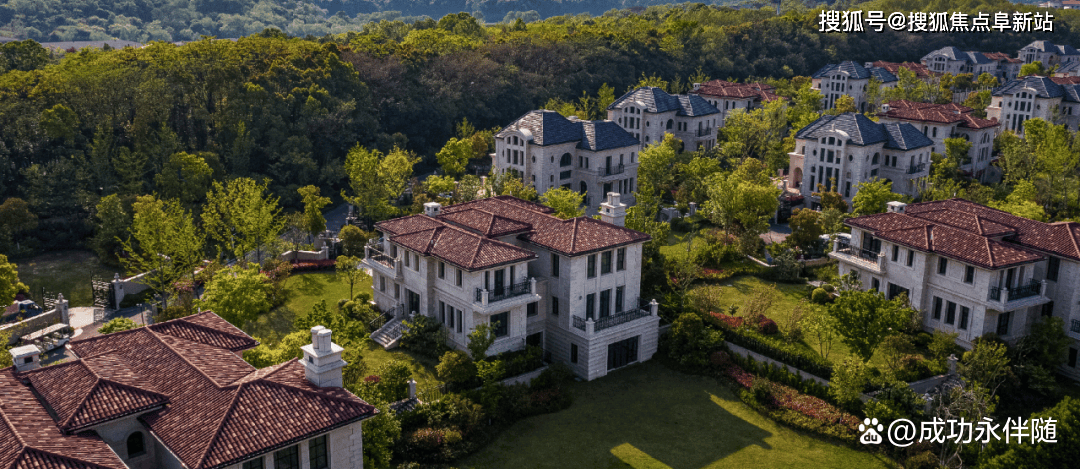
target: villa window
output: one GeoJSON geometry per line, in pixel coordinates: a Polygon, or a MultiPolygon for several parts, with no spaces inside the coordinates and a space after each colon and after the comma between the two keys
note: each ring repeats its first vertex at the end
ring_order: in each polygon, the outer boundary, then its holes
{"type": "Polygon", "coordinates": [[[612,265],[612,251],[605,251],[601,253],[601,274],[607,274],[611,273],[612,265]]]}
{"type": "Polygon", "coordinates": [[[575,344],[571,344],[570,351],[570,362],[576,364],[578,361],[578,346],[575,344]]]}
{"type": "Polygon", "coordinates": [[[599,317],[602,318],[610,316],[611,296],[611,290],[607,289],[600,293],[599,312],[599,317]]]}
{"type": "Polygon", "coordinates": [[[553,317],[554,316],[559,316],[560,311],[559,310],[559,301],[558,297],[553,296],[551,299],[552,301],[552,306],[551,308],[553,317]]]}
{"type": "Polygon", "coordinates": [[[1058,280],[1058,278],[1060,267],[1060,258],[1054,257],[1049,257],[1046,278],[1047,280],[1056,281],[1058,280]]]}
{"type": "Polygon", "coordinates": [[[462,334],[463,330],[463,321],[462,310],[458,310],[456,311],[457,315],[457,332],[462,334]]]}
{"type": "Polygon", "coordinates": [[[588,255],[587,264],[587,278],[596,278],[596,255],[594,254],[589,256],[588,255]]]}
{"type": "Polygon", "coordinates": [[[400,297],[400,284],[395,284],[394,289],[394,295],[395,299],[401,298],[400,297]]]}
{"type": "Polygon", "coordinates": [[[955,324],[955,320],[957,304],[951,301],[947,302],[946,315],[945,323],[951,325],[955,324]]]}
{"type": "Polygon", "coordinates": [[[940,259],[939,257],[938,268],[938,274],[942,275],[946,275],[947,271],[948,259],[943,257],[941,257],[940,259]]]}
{"type": "Polygon", "coordinates": [[[264,469],[263,457],[258,457],[258,458],[248,461],[243,464],[242,469],[264,469]]]}
{"type": "Polygon", "coordinates": [[[462,286],[463,282],[463,274],[461,269],[456,269],[456,286],[462,286]]]}
{"type": "Polygon", "coordinates": [[[309,440],[309,469],[329,469],[329,457],[327,449],[327,436],[325,435],[309,440]]]}
{"type": "Polygon", "coordinates": [[[504,337],[508,335],[509,317],[509,312],[503,312],[492,316],[490,321],[493,333],[494,333],[495,337],[504,337]]]}
{"type": "Polygon", "coordinates": [[[1077,363],[1078,349],[1070,347],[1069,351],[1068,360],[1068,366],[1075,368],[1077,363]]]}
{"type": "Polygon", "coordinates": [[[560,257],[556,254],[552,254],[551,257],[551,273],[552,277],[558,278],[560,275],[560,257]]]}
{"type": "Polygon", "coordinates": [[[538,302],[532,302],[527,305],[527,317],[533,317],[538,316],[538,302]]]}
{"type": "Polygon", "coordinates": [[[964,283],[973,284],[974,281],[975,269],[973,266],[966,266],[965,268],[964,283]]]}
{"type": "Polygon", "coordinates": [[[615,312],[618,313],[623,312],[624,308],[623,306],[625,295],[625,286],[620,286],[616,288],[615,303],[615,312]]]}
{"type": "Polygon", "coordinates": [[[626,269],[626,248],[619,248],[616,252],[616,271],[622,271],[626,269]]]}
{"type": "Polygon", "coordinates": [[[146,453],[146,447],[143,433],[137,431],[128,436],[126,444],[127,448],[127,457],[131,458],[143,455],[146,453]]]}
{"type": "Polygon", "coordinates": [[[968,322],[970,313],[970,308],[963,306],[962,308],[961,306],[959,329],[967,330],[968,326],[968,322]]]}
{"type": "Polygon", "coordinates": [[[442,261],[439,262],[438,273],[438,277],[441,279],[445,279],[445,263],[442,261]]]}
{"type": "Polygon", "coordinates": [[[909,248],[907,257],[906,266],[910,267],[913,266],[914,260],[914,251],[910,249],[909,248]]]}
{"type": "Polygon", "coordinates": [[[274,453],[274,469],[300,469],[299,453],[298,446],[294,445],[274,453]]]}
{"type": "Polygon", "coordinates": [[[933,320],[941,320],[942,304],[942,299],[938,297],[933,297],[933,320]]]}
{"type": "Polygon", "coordinates": [[[897,262],[899,257],[899,246],[895,245],[892,248],[892,252],[891,261],[893,262],[897,262]]]}
{"type": "Polygon", "coordinates": [[[1053,315],[1054,302],[1052,301],[1043,305],[1041,309],[1041,315],[1045,317],[1052,317],[1053,315]]]}
{"type": "Polygon", "coordinates": [[[380,287],[380,291],[385,293],[386,289],[386,277],[381,275],[379,275],[380,287]]]}
{"type": "Polygon", "coordinates": [[[1012,312],[1005,312],[1000,314],[999,313],[996,332],[998,336],[1007,336],[1009,332],[1009,329],[1011,317],[1012,312]]]}
{"type": "Polygon", "coordinates": [[[591,293],[586,296],[585,314],[586,320],[595,319],[595,305],[596,293],[591,293]]]}

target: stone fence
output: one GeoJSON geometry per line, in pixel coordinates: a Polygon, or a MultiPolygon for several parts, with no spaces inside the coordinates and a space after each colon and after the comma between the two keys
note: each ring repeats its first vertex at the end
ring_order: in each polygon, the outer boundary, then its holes
{"type": "Polygon", "coordinates": [[[539,376],[542,372],[548,368],[548,364],[538,369],[505,379],[499,382],[505,386],[509,386],[519,384],[528,384],[535,378],[539,376]]]}
{"type": "Polygon", "coordinates": [[[14,323],[0,326],[0,330],[11,334],[8,339],[8,345],[14,345],[23,336],[55,324],[61,323],[70,324],[69,307],[69,302],[63,298],[62,293],[58,298],[55,309],[51,310],[30,318],[14,323]]]}

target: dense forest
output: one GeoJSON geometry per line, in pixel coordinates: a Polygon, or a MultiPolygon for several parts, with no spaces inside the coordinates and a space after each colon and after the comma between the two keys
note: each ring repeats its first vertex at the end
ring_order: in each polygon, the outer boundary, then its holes
{"type": "MultiPolygon", "coordinates": [[[[652,7],[639,14],[625,10],[485,27],[469,14],[448,15],[437,21],[381,21],[356,32],[302,39],[271,30],[235,41],[202,40],[180,46],[158,41],[142,49],[95,50],[53,55],[31,41],[7,43],[0,48],[0,180],[0,200],[19,196],[42,221],[40,247],[66,246],[86,238],[96,202],[103,196],[175,192],[192,154],[212,167],[214,180],[242,176],[269,180],[269,186],[287,208],[299,206],[297,188],[314,184],[335,195],[345,186],[344,156],[356,145],[388,151],[398,146],[422,157],[418,175],[435,166],[435,155],[464,119],[480,130],[499,127],[555,98],[570,101],[594,93],[606,84],[620,94],[647,75],[669,80],[674,91],[686,90],[691,76],[738,79],[808,75],[826,63],[844,60],[916,60],[928,51],[947,45],[986,51],[1014,52],[1036,38],[1077,45],[1080,14],[1061,10],[1053,33],[931,34],[818,34],[816,12],[790,12],[778,18],[773,11],[721,8],[698,4],[652,7]]],[[[916,2],[911,0],[880,3],[875,8],[903,11],[918,4],[929,10],[1005,10],[1018,7],[1006,2],[916,2]]]]}

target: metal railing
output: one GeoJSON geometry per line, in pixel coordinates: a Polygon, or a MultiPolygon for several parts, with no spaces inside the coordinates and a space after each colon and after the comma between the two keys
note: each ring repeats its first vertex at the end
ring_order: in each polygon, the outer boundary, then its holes
{"type": "Polygon", "coordinates": [[[1036,296],[1041,293],[1041,282],[1032,280],[1029,284],[1012,288],[990,287],[990,299],[996,301],[1001,301],[1001,294],[1004,289],[1007,292],[1006,301],[1012,301],[1036,296]]]}
{"type": "MultiPolygon", "coordinates": [[[[488,301],[489,303],[532,293],[531,288],[532,281],[527,280],[516,284],[507,285],[501,288],[497,288],[488,290],[488,301]]],[[[484,289],[476,288],[475,302],[482,302],[484,289]]]]}
{"type": "Polygon", "coordinates": [[[579,316],[573,316],[573,327],[583,331],[586,330],[586,320],[579,316]]]}
{"type": "Polygon", "coordinates": [[[910,165],[907,171],[907,174],[914,174],[922,172],[926,170],[927,166],[926,162],[910,165]]]}
{"type": "Polygon", "coordinates": [[[613,327],[645,317],[649,315],[649,312],[639,309],[631,310],[613,314],[609,316],[600,318],[596,322],[594,328],[595,331],[600,331],[608,328],[613,327]]]}
{"type": "Polygon", "coordinates": [[[391,269],[395,269],[395,259],[391,257],[382,251],[374,247],[368,246],[369,254],[369,259],[375,262],[385,265],[391,269]]]}
{"type": "Polygon", "coordinates": [[[840,243],[839,248],[836,252],[840,254],[845,254],[858,257],[870,261],[877,262],[879,252],[855,247],[847,243],[840,243]]]}
{"type": "Polygon", "coordinates": [[[600,172],[601,172],[603,176],[607,176],[621,174],[625,171],[625,164],[617,164],[619,165],[614,165],[602,167],[600,172]]]}
{"type": "Polygon", "coordinates": [[[703,128],[697,129],[696,135],[697,137],[701,137],[709,135],[713,133],[715,128],[709,127],[706,128],[703,128]]]}

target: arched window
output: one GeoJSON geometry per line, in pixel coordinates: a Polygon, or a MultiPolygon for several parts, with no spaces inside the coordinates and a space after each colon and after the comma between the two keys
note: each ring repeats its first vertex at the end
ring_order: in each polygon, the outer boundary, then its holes
{"type": "Polygon", "coordinates": [[[587,194],[587,184],[585,181],[581,181],[580,184],[580,193],[584,195],[585,194],[587,194]]]}
{"type": "Polygon", "coordinates": [[[871,162],[871,163],[875,165],[879,164],[879,159],[880,155],[879,153],[875,153],[871,162]]]}
{"type": "Polygon", "coordinates": [[[127,454],[128,458],[140,456],[146,453],[145,444],[143,433],[137,431],[128,436],[126,443],[127,449],[127,454]]]}
{"type": "Polygon", "coordinates": [[[674,123],[673,119],[669,119],[668,123],[667,121],[666,129],[668,129],[668,130],[672,129],[674,123]]]}
{"type": "Polygon", "coordinates": [[[561,158],[560,161],[560,167],[564,167],[573,165],[572,164],[572,157],[570,153],[564,153],[561,158]]]}

